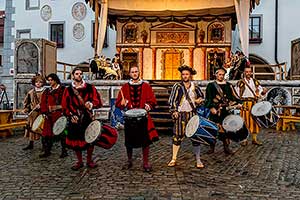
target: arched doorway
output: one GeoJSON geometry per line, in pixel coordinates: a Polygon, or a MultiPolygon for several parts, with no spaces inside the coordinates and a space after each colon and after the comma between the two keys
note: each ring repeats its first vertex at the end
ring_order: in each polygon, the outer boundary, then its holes
{"type": "MultiPolygon", "coordinates": [[[[258,56],[253,54],[249,54],[249,60],[252,66],[253,65],[269,65],[269,63],[264,59],[258,56]]],[[[255,72],[260,73],[272,73],[274,72],[272,68],[265,66],[267,67],[263,67],[255,68],[255,72]]],[[[256,75],[255,78],[261,80],[274,80],[274,76],[272,75],[256,75]]]]}

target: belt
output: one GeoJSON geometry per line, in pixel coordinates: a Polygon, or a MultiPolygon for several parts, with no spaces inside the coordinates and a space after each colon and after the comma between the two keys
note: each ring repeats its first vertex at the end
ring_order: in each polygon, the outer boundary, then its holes
{"type": "Polygon", "coordinates": [[[252,97],[249,97],[245,98],[241,98],[242,101],[251,101],[256,102],[257,100],[257,99],[252,97]]]}
{"type": "Polygon", "coordinates": [[[62,106],[60,105],[55,105],[53,106],[49,106],[49,111],[51,112],[55,111],[63,109],[62,108],[62,106]]]}

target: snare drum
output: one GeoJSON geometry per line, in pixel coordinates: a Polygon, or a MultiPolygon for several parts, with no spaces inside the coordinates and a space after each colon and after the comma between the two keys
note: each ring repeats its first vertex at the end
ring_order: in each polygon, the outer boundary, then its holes
{"type": "Polygon", "coordinates": [[[207,119],[197,115],[196,115],[192,117],[187,124],[185,131],[186,136],[192,140],[193,142],[200,143],[208,145],[212,145],[216,143],[216,139],[218,132],[218,125],[213,122],[207,119]]]}
{"type": "Polygon", "coordinates": [[[125,146],[129,146],[133,148],[137,148],[149,145],[151,142],[149,138],[148,132],[147,129],[148,120],[147,115],[148,115],[146,110],[144,109],[133,109],[129,110],[124,113],[125,129],[125,146]]]}
{"type": "Polygon", "coordinates": [[[102,126],[100,122],[101,121],[95,120],[90,123],[85,132],[85,141],[88,143],[93,144],[106,149],[110,149],[116,142],[118,137],[117,130],[110,126],[105,124],[102,126]]]}
{"type": "Polygon", "coordinates": [[[242,117],[238,115],[228,115],[223,121],[222,125],[225,131],[226,137],[236,142],[239,142],[244,140],[248,138],[249,132],[246,126],[242,117]]]}
{"type": "Polygon", "coordinates": [[[66,129],[67,123],[67,118],[64,116],[62,116],[58,118],[55,122],[52,129],[54,135],[59,135],[66,129]]]}
{"type": "Polygon", "coordinates": [[[45,120],[45,119],[44,115],[40,114],[41,115],[38,115],[36,119],[34,121],[32,125],[32,131],[33,131],[39,134],[42,134],[44,124],[45,120]]]}
{"type": "Polygon", "coordinates": [[[251,114],[253,115],[253,119],[257,122],[260,127],[268,128],[276,125],[279,119],[279,117],[277,113],[271,103],[267,101],[264,101],[257,103],[253,106],[251,110],[251,114]]]}

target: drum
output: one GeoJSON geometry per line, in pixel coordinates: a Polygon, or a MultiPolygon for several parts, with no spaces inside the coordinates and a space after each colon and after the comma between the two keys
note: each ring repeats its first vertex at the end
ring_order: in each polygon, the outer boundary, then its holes
{"type": "Polygon", "coordinates": [[[208,145],[212,145],[216,143],[216,139],[218,132],[218,125],[213,122],[209,120],[198,115],[194,115],[189,121],[186,126],[185,133],[188,138],[191,138],[192,141],[208,145]]]}
{"type": "Polygon", "coordinates": [[[129,146],[133,148],[137,148],[149,145],[152,142],[148,143],[150,141],[147,129],[148,120],[147,115],[147,111],[143,109],[130,109],[124,113],[125,131],[125,146],[129,146]]]}
{"type": "Polygon", "coordinates": [[[246,126],[242,117],[238,115],[228,115],[223,121],[222,125],[225,131],[227,138],[228,138],[236,142],[239,142],[244,140],[248,138],[249,132],[246,126]]]}
{"type": "Polygon", "coordinates": [[[262,101],[258,103],[257,103],[252,107],[251,112],[252,115],[254,120],[257,122],[260,127],[268,128],[276,125],[279,119],[279,117],[271,103],[267,101],[262,101]]]}
{"type": "Polygon", "coordinates": [[[58,118],[55,122],[52,129],[54,135],[59,135],[66,129],[67,123],[67,117],[63,116],[62,116],[58,118]]]}
{"type": "Polygon", "coordinates": [[[85,141],[88,143],[96,145],[105,149],[109,149],[116,143],[118,135],[117,132],[117,130],[110,126],[105,124],[102,126],[100,122],[101,121],[95,120],[90,123],[85,132],[85,141]]]}
{"type": "Polygon", "coordinates": [[[40,114],[41,115],[38,115],[36,119],[34,121],[32,125],[32,131],[36,132],[37,133],[42,134],[44,123],[45,119],[44,115],[40,114]]]}

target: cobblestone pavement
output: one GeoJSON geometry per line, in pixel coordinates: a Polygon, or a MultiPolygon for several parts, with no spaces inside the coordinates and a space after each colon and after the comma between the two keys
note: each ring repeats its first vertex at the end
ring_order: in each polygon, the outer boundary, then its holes
{"type": "Polygon", "coordinates": [[[134,200],[151,199],[274,199],[300,199],[300,160],[299,133],[291,132],[283,134],[277,133],[273,130],[264,130],[259,137],[264,142],[263,146],[255,146],[251,144],[245,147],[240,147],[237,143],[230,144],[236,152],[234,156],[225,156],[219,141],[215,154],[211,155],[206,154],[208,147],[202,147],[202,160],[205,165],[204,169],[196,169],[192,148],[189,140],[185,140],[179,153],[178,164],[175,168],[167,168],[167,163],[171,157],[171,136],[162,135],[160,141],[152,145],[150,152],[153,170],[150,174],[142,171],[141,149],[134,150],[134,167],[130,170],[121,169],[126,161],[125,149],[123,145],[123,132],[121,132],[117,144],[110,150],[105,150],[97,147],[94,155],[99,167],[91,170],[85,168],[80,171],[74,172],[70,168],[76,157],[69,150],[70,156],[64,159],[60,159],[60,146],[56,143],[52,155],[46,159],[37,158],[41,151],[41,143],[36,143],[34,149],[28,152],[21,150],[28,143],[20,134],[4,139],[0,139],[0,199],[107,199],[130,199],[134,200]]]}

